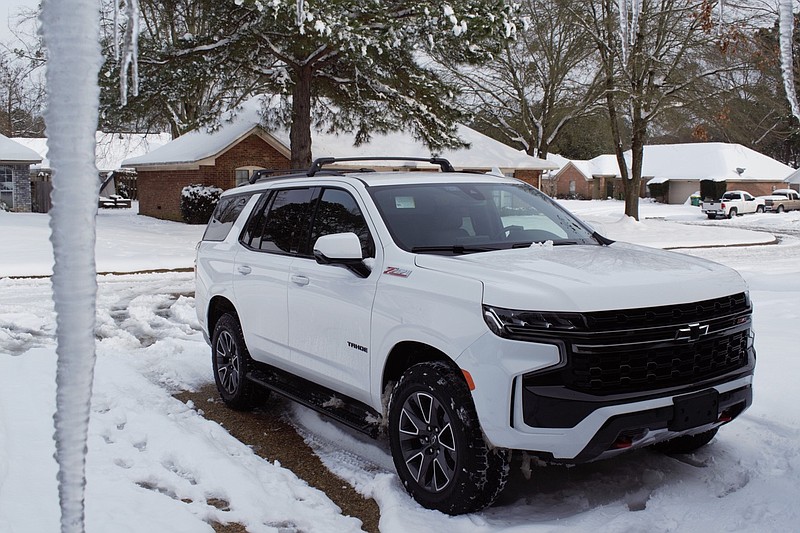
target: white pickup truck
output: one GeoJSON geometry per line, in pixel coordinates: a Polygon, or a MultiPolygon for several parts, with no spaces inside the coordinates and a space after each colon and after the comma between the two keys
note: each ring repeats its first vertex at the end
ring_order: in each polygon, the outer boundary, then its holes
{"type": "Polygon", "coordinates": [[[703,201],[701,204],[701,210],[711,219],[719,217],[733,218],[735,216],[748,213],[762,213],[765,209],[765,203],[763,199],[757,198],[745,191],[736,190],[724,193],[721,199],[716,201],[703,201]]]}

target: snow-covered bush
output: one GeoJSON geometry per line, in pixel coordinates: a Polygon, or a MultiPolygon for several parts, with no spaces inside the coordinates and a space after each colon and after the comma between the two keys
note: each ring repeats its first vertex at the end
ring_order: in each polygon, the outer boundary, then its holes
{"type": "Polygon", "coordinates": [[[204,224],[208,222],[223,190],[214,186],[205,186],[201,184],[193,184],[182,188],[180,208],[183,220],[190,224],[204,224]]]}

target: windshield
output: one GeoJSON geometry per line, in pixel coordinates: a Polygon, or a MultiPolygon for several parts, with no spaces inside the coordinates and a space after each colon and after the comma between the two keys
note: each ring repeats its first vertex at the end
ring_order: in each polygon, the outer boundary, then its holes
{"type": "Polygon", "coordinates": [[[494,183],[462,184],[441,183],[369,187],[370,192],[395,242],[406,251],[437,253],[467,253],[526,246],[551,241],[555,244],[597,244],[592,235],[592,231],[545,195],[528,184],[494,183]]]}

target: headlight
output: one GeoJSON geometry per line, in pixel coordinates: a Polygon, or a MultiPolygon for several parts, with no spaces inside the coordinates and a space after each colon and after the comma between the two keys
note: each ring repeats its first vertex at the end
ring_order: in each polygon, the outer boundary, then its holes
{"type": "Polygon", "coordinates": [[[500,337],[516,338],[541,335],[549,336],[558,332],[565,332],[585,329],[585,319],[580,313],[560,313],[514,310],[484,305],[483,310],[484,320],[491,331],[500,337]]]}

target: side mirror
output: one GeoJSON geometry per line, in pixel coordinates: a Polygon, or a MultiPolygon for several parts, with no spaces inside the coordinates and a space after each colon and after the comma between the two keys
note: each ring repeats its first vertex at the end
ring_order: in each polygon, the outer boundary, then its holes
{"type": "Polygon", "coordinates": [[[370,273],[369,268],[364,264],[360,240],[354,233],[342,233],[336,234],[324,235],[316,240],[313,252],[317,263],[333,265],[345,267],[361,277],[368,277],[370,273]]]}

